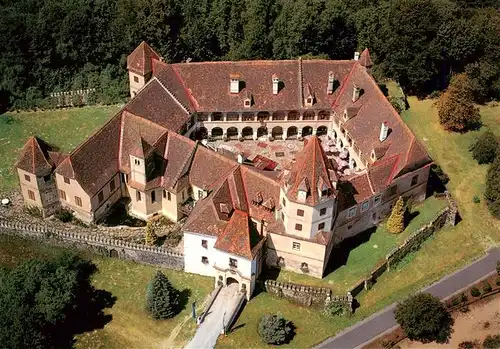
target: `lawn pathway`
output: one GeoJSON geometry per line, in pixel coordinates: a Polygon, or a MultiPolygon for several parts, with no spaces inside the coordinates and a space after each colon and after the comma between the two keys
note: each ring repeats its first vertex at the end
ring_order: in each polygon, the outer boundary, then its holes
{"type": "MultiPolygon", "coordinates": [[[[360,347],[384,332],[391,329],[397,325],[394,315],[395,302],[389,306],[375,314],[338,334],[337,336],[329,338],[313,349],[320,349],[341,348],[343,349],[360,347]]],[[[447,297],[457,292],[494,271],[496,266],[496,261],[500,259],[500,246],[489,251],[487,255],[452,274],[446,276],[435,283],[427,287],[422,290],[442,299],[447,297]]]]}

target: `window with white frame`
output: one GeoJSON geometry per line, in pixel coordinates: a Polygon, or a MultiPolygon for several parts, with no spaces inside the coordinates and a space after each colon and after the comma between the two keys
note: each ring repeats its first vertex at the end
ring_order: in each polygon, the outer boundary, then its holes
{"type": "Polygon", "coordinates": [[[348,218],[351,218],[355,216],[356,214],[356,208],[357,210],[356,206],[351,208],[348,211],[348,218]]]}
{"type": "Polygon", "coordinates": [[[363,202],[361,206],[361,212],[363,212],[369,209],[369,200],[368,200],[364,202],[363,202]]]}
{"type": "Polygon", "coordinates": [[[376,196],[375,195],[373,205],[374,207],[379,205],[381,201],[381,196],[380,194],[376,196]]]}

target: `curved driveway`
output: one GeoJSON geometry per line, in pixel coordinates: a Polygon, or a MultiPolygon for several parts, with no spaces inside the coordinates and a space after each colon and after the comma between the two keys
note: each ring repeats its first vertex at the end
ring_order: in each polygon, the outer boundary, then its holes
{"type": "MultiPolygon", "coordinates": [[[[392,328],[397,325],[394,316],[394,309],[397,303],[394,303],[353,326],[343,331],[336,336],[326,340],[313,349],[343,349],[360,347],[375,337],[392,328]]],[[[491,273],[495,270],[497,260],[500,260],[500,249],[498,247],[489,251],[487,255],[452,274],[448,275],[422,290],[442,299],[446,298],[491,273]]]]}

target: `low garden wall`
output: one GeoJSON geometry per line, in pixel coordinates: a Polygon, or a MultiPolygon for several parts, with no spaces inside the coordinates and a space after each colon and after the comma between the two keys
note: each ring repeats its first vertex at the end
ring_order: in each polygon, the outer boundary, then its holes
{"type": "Polygon", "coordinates": [[[271,280],[265,280],[264,285],[266,292],[273,294],[279,297],[285,298],[301,305],[308,306],[314,306],[324,308],[329,302],[340,302],[347,305],[348,309],[352,312],[352,306],[353,298],[349,293],[345,296],[338,296],[332,295],[332,291],[328,288],[308,286],[304,285],[288,283],[271,280]]]}
{"type": "Polygon", "coordinates": [[[160,247],[143,245],[125,241],[98,236],[58,230],[41,225],[27,224],[0,220],[0,233],[39,239],[50,243],[67,247],[90,250],[99,254],[114,257],[132,260],[141,263],[155,265],[171,269],[184,270],[184,258],[183,254],[160,247]]]}
{"type": "Polygon", "coordinates": [[[352,287],[350,291],[352,296],[356,296],[364,290],[370,289],[373,283],[386,271],[388,271],[406,256],[410,253],[418,250],[423,242],[435,232],[439,230],[444,226],[454,226],[456,223],[458,215],[458,210],[456,204],[449,193],[447,192],[435,196],[448,200],[448,206],[441,210],[433,220],[416,231],[411,235],[400,245],[387,254],[384,260],[382,260],[370,274],[369,276],[361,280],[352,287]]]}

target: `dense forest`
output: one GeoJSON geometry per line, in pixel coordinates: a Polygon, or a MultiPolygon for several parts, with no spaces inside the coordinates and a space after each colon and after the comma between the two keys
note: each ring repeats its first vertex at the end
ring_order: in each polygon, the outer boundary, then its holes
{"type": "Polygon", "coordinates": [[[146,40],[169,62],[215,60],[272,59],[295,58],[299,56],[351,59],[354,51],[369,47],[375,64],[374,75],[378,78],[385,77],[397,80],[408,93],[423,96],[446,87],[453,72],[466,72],[472,80],[476,102],[500,98],[500,0],[234,0],[3,0],[0,9],[0,108],[29,108],[47,105],[46,96],[52,92],[92,87],[97,89],[97,102],[110,103],[126,98],[127,93],[125,67],[126,57],[142,40],[146,40]]]}

